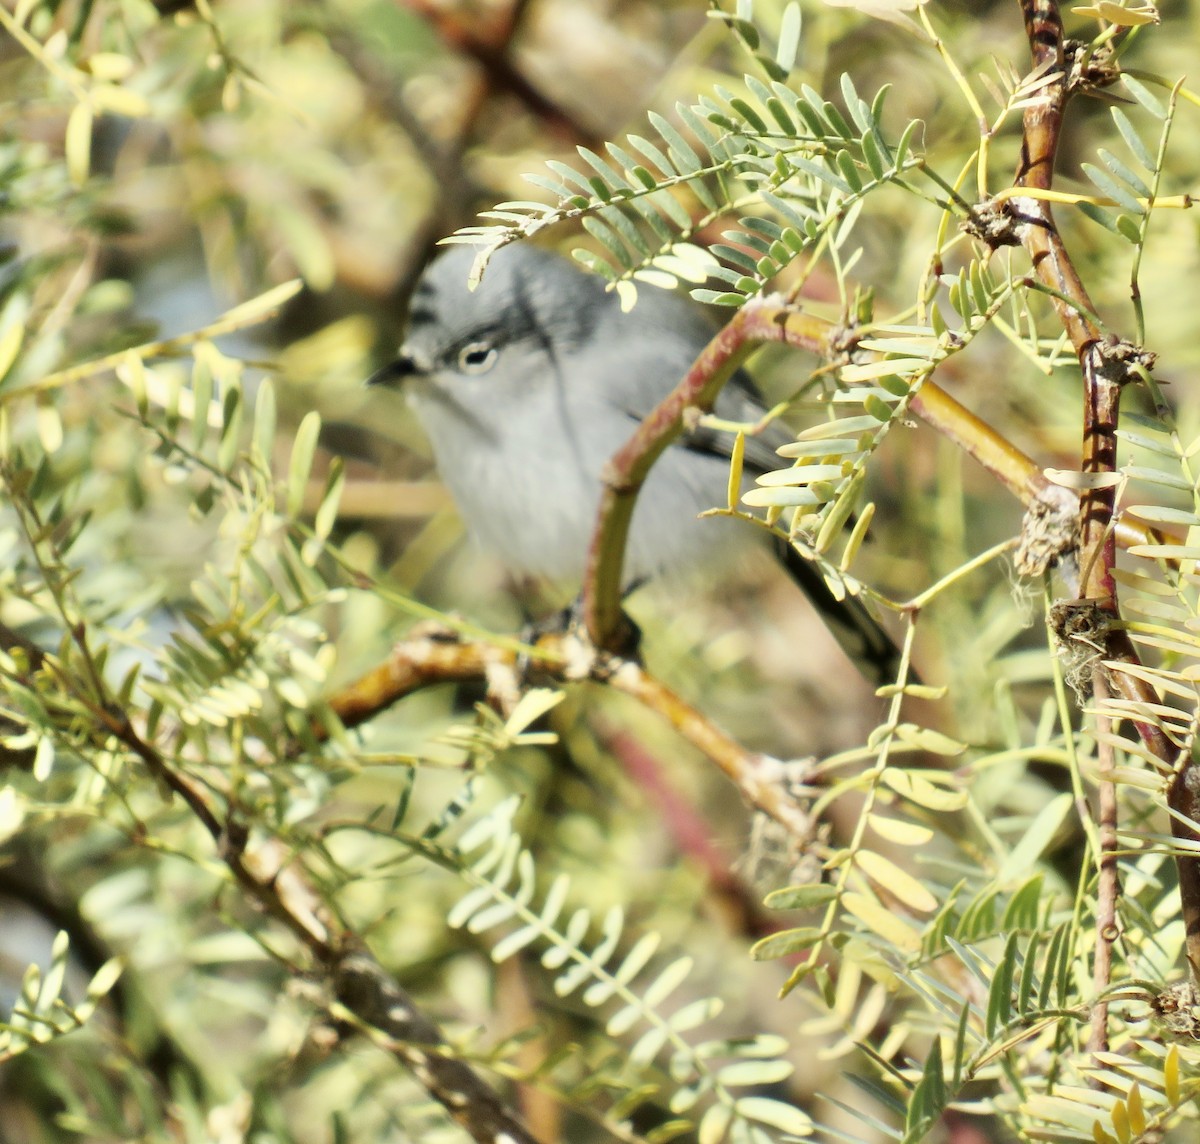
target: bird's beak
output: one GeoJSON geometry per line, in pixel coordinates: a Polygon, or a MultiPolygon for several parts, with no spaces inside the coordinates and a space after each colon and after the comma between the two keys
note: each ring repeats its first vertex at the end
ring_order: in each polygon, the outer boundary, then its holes
{"type": "Polygon", "coordinates": [[[397,358],[380,368],[367,378],[365,385],[369,387],[381,387],[398,388],[405,379],[429,373],[429,367],[406,347],[401,347],[397,358]]]}

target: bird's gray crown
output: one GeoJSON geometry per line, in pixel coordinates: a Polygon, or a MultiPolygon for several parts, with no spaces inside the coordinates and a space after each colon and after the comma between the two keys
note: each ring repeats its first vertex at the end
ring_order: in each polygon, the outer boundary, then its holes
{"type": "Polygon", "coordinates": [[[494,254],[479,286],[472,293],[466,283],[475,252],[472,248],[457,245],[433,262],[421,277],[412,300],[406,346],[433,361],[451,360],[464,345],[481,340],[500,346],[527,340],[544,341],[560,352],[587,342],[602,315],[618,305],[615,296],[605,291],[603,280],[583,273],[562,258],[523,243],[503,248],[494,254]]]}

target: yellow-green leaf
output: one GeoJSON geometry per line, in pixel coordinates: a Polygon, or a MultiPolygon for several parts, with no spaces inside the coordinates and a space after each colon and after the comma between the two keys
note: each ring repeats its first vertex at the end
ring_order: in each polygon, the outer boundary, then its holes
{"type": "Polygon", "coordinates": [[[727,489],[727,507],[731,510],[736,509],[740,493],[743,470],[745,442],[745,434],[740,431],[736,434],[731,453],[730,466],[727,489]]]}
{"type": "Polygon", "coordinates": [[[838,563],[839,571],[847,571],[855,559],[862,544],[865,539],[874,515],[876,507],[874,502],[868,502],[861,510],[849,537],[846,542],[842,556],[838,563]]]}
{"type": "Polygon", "coordinates": [[[1116,1138],[1106,1131],[1098,1120],[1094,1120],[1092,1131],[1094,1144],[1118,1144],[1116,1138]]]}
{"type": "Polygon", "coordinates": [[[957,811],[967,804],[968,797],[966,792],[939,788],[916,772],[891,767],[887,767],[881,774],[882,783],[910,801],[927,809],[939,811],[957,811]]]}
{"type": "Polygon", "coordinates": [[[810,1118],[802,1111],[794,1106],[772,1098],[763,1096],[747,1096],[737,1099],[736,1106],[738,1113],[746,1119],[770,1126],[792,1136],[802,1137],[811,1135],[815,1128],[810,1118]]]}
{"type": "Polygon", "coordinates": [[[906,743],[934,754],[947,757],[959,756],[966,748],[966,744],[931,729],[920,727],[914,724],[900,724],[896,729],[896,736],[906,743]]]}
{"type": "Polygon", "coordinates": [[[335,457],[332,462],[329,475],[322,498],[314,517],[314,531],[317,537],[323,541],[327,539],[336,521],[345,479],[344,464],[341,457],[335,457]]]}
{"type": "Polygon", "coordinates": [[[872,813],[868,815],[868,824],[879,836],[887,841],[904,846],[923,846],[935,836],[933,830],[922,824],[872,813]]]}
{"type": "Polygon", "coordinates": [[[796,466],[764,473],[757,478],[757,484],[762,487],[796,486],[810,484],[817,481],[838,481],[846,474],[841,464],[814,465],[796,466]]]}
{"type": "MultiPolygon", "coordinates": [[[[865,433],[874,434],[879,428],[878,419],[864,415],[821,423],[807,428],[797,435],[797,442],[823,441],[828,438],[843,437],[865,433]]],[[[781,450],[781,455],[789,454],[781,450]]]]}
{"type": "Polygon", "coordinates": [[[564,692],[548,688],[535,688],[527,692],[518,703],[505,723],[505,730],[510,736],[519,734],[561,702],[565,696],[564,692]]]}
{"type": "Polygon", "coordinates": [[[927,359],[910,357],[875,361],[844,366],[840,373],[841,380],[849,385],[887,376],[909,376],[923,369],[927,369],[930,363],[927,359]]]}
{"type": "Polygon", "coordinates": [[[937,899],[918,879],[884,856],[870,850],[861,850],[855,856],[855,865],[876,883],[911,909],[921,912],[929,912],[937,908],[937,899]]]}
{"type": "Polygon", "coordinates": [[[1126,1107],[1123,1101],[1117,1100],[1114,1104],[1111,1111],[1111,1121],[1118,1140],[1121,1144],[1130,1144],[1132,1133],[1126,1107]]]}
{"type": "Polygon", "coordinates": [[[1046,478],[1056,485],[1076,491],[1091,490],[1114,487],[1125,479],[1123,474],[1115,472],[1088,472],[1051,468],[1047,468],[1042,471],[1046,478]]]}
{"type": "Polygon", "coordinates": [[[1135,1082],[1131,1087],[1125,1102],[1130,1128],[1134,1135],[1140,1136],[1145,1132],[1147,1125],[1144,1109],[1140,1094],[1140,1086],[1135,1082]]]}
{"type": "Polygon", "coordinates": [[[91,105],[97,114],[109,113],[129,118],[143,118],[150,114],[150,105],[143,95],[133,90],[113,84],[102,83],[94,85],[91,90],[91,105]]]}
{"type": "Polygon", "coordinates": [[[1002,864],[996,876],[997,883],[1003,885],[1025,874],[1047,848],[1073,805],[1073,794],[1063,793],[1049,800],[1039,811],[1021,839],[1002,864]]]}
{"type": "Polygon", "coordinates": [[[1178,1104],[1181,1098],[1180,1081],[1180,1057],[1178,1046],[1173,1044],[1169,1049],[1166,1056],[1163,1069],[1164,1085],[1164,1093],[1168,1101],[1173,1105],[1178,1104]]]}
{"type": "Polygon", "coordinates": [[[0,790],[0,842],[10,837],[20,829],[25,819],[25,805],[23,799],[19,799],[14,788],[7,786],[0,790]]]}
{"type": "Polygon", "coordinates": [[[86,61],[87,70],[98,80],[106,82],[118,82],[125,79],[132,73],[134,66],[133,60],[129,56],[119,53],[102,51],[92,54],[86,61]]]}
{"type": "Polygon", "coordinates": [[[733,1117],[733,1109],[727,1105],[721,1104],[714,1104],[706,1110],[701,1121],[697,1135],[699,1144],[718,1144],[727,1139],[727,1133],[733,1117]]]}
{"type": "Polygon", "coordinates": [[[1094,4],[1074,7],[1071,12],[1078,16],[1088,16],[1121,26],[1130,27],[1161,23],[1161,18],[1154,4],[1149,4],[1134,8],[1127,8],[1111,0],[1098,0],[1094,4]]]}
{"type": "Polygon", "coordinates": [[[844,895],[842,900],[847,911],[859,919],[873,932],[890,944],[904,951],[914,952],[920,948],[920,937],[918,932],[869,895],[851,892],[844,895]]]}
{"type": "Polygon", "coordinates": [[[79,102],[73,109],[68,118],[64,141],[64,150],[68,172],[72,182],[77,186],[82,186],[87,180],[90,167],[90,155],[93,121],[93,113],[91,105],[86,102],[79,102]]]}
{"type": "Polygon", "coordinates": [[[1187,560],[1200,561],[1200,547],[1191,545],[1175,544],[1140,544],[1130,546],[1128,550],[1129,555],[1162,560],[1187,560]]]}
{"type": "Polygon", "coordinates": [[[823,883],[814,883],[785,887],[767,894],[764,905],[772,909],[809,909],[826,904],[838,895],[834,886],[823,883]]]}
{"type": "Polygon", "coordinates": [[[49,779],[55,758],[55,746],[53,738],[49,735],[44,735],[38,740],[32,771],[34,779],[38,782],[45,782],[49,779]]]}
{"type": "Polygon", "coordinates": [[[269,466],[272,457],[277,420],[277,414],[274,387],[270,378],[265,378],[260,384],[255,401],[253,437],[254,450],[258,458],[264,466],[269,466]]]}
{"type": "Polygon", "coordinates": [[[24,323],[14,321],[4,326],[0,333],[0,381],[6,376],[16,360],[23,342],[25,331],[24,323]]]}
{"type": "Polygon", "coordinates": [[[286,507],[287,514],[292,517],[298,516],[303,506],[307,483],[312,466],[321,424],[320,415],[313,410],[306,414],[297,430],[290,459],[286,507]]]}

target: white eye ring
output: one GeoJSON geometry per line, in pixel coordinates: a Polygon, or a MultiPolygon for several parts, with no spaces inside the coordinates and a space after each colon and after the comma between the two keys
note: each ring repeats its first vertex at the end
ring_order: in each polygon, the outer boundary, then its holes
{"type": "Polygon", "coordinates": [[[458,365],[461,372],[470,375],[480,375],[489,371],[494,365],[498,357],[498,349],[490,343],[485,341],[478,341],[467,344],[458,353],[458,365]]]}

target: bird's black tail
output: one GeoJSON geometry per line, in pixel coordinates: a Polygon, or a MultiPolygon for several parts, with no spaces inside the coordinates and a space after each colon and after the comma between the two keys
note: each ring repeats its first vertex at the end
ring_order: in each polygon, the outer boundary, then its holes
{"type": "MultiPolygon", "coordinates": [[[[874,617],[863,600],[856,596],[847,595],[840,600],[835,597],[818,568],[805,558],[786,540],[778,538],[779,556],[791,576],[812,603],[843,650],[866,678],[877,686],[896,683],[901,660],[901,653],[895,642],[874,617]]],[[[909,681],[915,681],[916,675],[910,670],[909,681]]]]}

